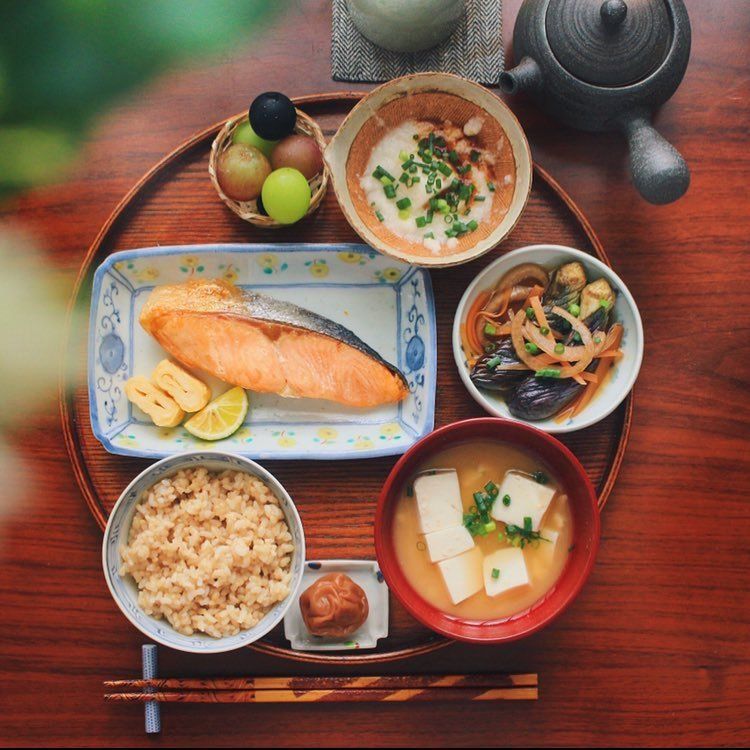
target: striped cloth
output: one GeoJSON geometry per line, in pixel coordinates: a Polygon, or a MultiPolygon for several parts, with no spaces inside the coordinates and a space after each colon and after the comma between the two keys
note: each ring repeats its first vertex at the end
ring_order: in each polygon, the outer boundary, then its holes
{"type": "Polygon", "coordinates": [[[487,85],[497,85],[504,63],[504,54],[502,38],[502,0],[466,0],[466,9],[461,21],[452,35],[444,42],[432,49],[417,53],[394,53],[381,48],[364,38],[356,29],[349,15],[346,0],[333,0],[332,25],[332,78],[337,81],[376,82],[385,81],[414,72],[433,71],[453,73],[487,85]]]}

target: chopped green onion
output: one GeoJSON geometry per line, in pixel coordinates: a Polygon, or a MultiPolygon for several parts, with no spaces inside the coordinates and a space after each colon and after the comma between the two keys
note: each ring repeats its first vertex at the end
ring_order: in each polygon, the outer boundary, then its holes
{"type": "Polygon", "coordinates": [[[496,368],[502,362],[502,358],[500,356],[496,356],[487,361],[486,366],[488,369],[492,370],[496,368]]]}
{"type": "Polygon", "coordinates": [[[484,524],[484,532],[487,534],[492,532],[496,530],[496,524],[494,520],[492,520],[484,524]]]}
{"type": "Polygon", "coordinates": [[[387,198],[392,199],[396,196],[396,189],[393,184],[386,184],[383,189],[385,194],[387,198]]]}
{"type": "Polygon", "coordinates": [[[486,492],[490,494],[493,498],[497,496],[499,490],[497,486],[493,481],[490,481],[485,484],[484,488],[486,492]]]}
{"type": "Polygon", "coordinates": [[[477,162],[479,158],[480,154],[477,150],[472,149],[470,153],[470,161],[473,162],[477,162]]]}
{"type": "Polygon", "coordinates": [[[472,220],[468,222],[467,227],[469,231],[473,231],[477,229],[478,228],[478,224],[476,220],[472,220]]]}
{"type": "Polygon", "coordinates": [[[499,579],[500,575],[500,570],[497,568],[493,568],[491,574],[492,579],[496,579],[495,580],[499,579]]]}
{"type": "Polygon", "coordinates": [[[575,303],[571,303],[568,307],[568,312],[572,315],[576,317],[578,317],[580,313],[580,307],[579,305],[575,303]]]}
{"type": "Polygon", "coordinates": [[[524,524],[524,531],[528,531],[526,532],[532,531],[533,526],[532,522],[532,518],[527,516],[523,518],[524,524]]]}
{"type": "Polygon", "coordinates": [[[542,368],[535,373],[535,377],[540,377],[559,378],[561,373],[560,369],[551,367],[542,368]]]}
{"type": "Polygon", "coordinates": [[[434,239],[434,233],[431,231],[424,235],[424,239],[434,239]]]}
{"type": "Polygon", "coordinates": [[[601,299],[599,303],[602,308],[606,310],[610,308],[612,303],[608,300],[604,299],[601,299]]]}
{"type": "Polygon", "coordinates": [[[445,176],[451,176],[452,172],[451,168],[445,162],[441,162],[437,164],[437,169],[445,176]]]}
{"type": "Polygon", "coordinates": [[[489,192],[495,192],[495,186],[493,182],[488,182],[487,184],[489,192]]]}
{"type": "Polygon", "coordinates": [[[534,355],[539,353],[539,347],[535,343],[531,342],[525,342],[525,350],[530,354],[534,355]]]}
{"type": "Polygon", "coordinates": [[[411,201],[408,197],[404,197],[396,202],[397,208],[401,210],[409,208],[411,205],[411,201]]]}
{"type": "Polygon", "coordinates": [[[474,196],[474,201],[479,202],[483,202],[486,200],[486,196],[481,195],[478,195],[474,196]]]}
{"type": "Polygon", "coordinates": [[[422,228],[427,224],[426,217],[422,216],[420,216],[415,219],[416,226],[419,228],[422,228]]]}
{"type": "Polygon", "coordinates": [[[379,180],[383,177],[387,177],[391,182],[395,182],[395,178],[386,170],[380,165],[378,165],[372,174],[372,176],[379,180]]]}
{"type": "Polygon", "coordinates": [[[401,150],[399,153],[399,158],[403,163],[403,161],[407,161],[409,159],[409,155],[405,150],[401,150]]]}
{"type": "Polygon", "coordinates": [[[382,222],[384,221],[384,217],[380,210],[376,210],[375,213],[376,216],[379,221],[382,222]]]}
{"type": "Polygon", "coordinates": [[[460,161],[458,154],[455,150],[451,150],[448,155],[449,160],[455,165],[460,161]]]}
{"type": "Polygon", "coordinates": [[[503,504],[505,507],[509,507],[511,503],[511,497],[509,494],[505,494],[502,499],[503,504]]]}
{"type": "Polygon", "coordinates": [[[400,219],[405,220],[406,220],[410,217],[411,213],[409,208],[407,208],[399,210],[398,214],[400,219]]]}
{"type": "Polygon", "coordinates": [[[471,164],[466,164],[462,166],[457,168],[456,170],[458,174],[463,175],[467,173],[472,169],[471,164]]]}
{"type": "Polygon", "coordinates": [[[380,182],[384,185],[388,185],[393,184],[394,180],[388,176],[384,175],[380,177],[380,182]]]}
{"type": "Polygon", "coordinates": [[[555,354],[560,354],[564,353],[565,349],[565,348],[564,344],[560,343],[556,343],[554,349],[555,354]]]}

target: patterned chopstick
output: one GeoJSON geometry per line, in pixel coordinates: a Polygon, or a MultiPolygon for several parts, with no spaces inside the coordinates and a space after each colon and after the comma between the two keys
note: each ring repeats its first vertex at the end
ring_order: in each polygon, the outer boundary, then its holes
{"type": "Polygon", "coordinates": [[[477,701],[534,700],[538,699],[538,687],[472,688],[442,688],[362,689],[313,689],[303,690],[281,689],[247,690],[199,690],[188,692],[126,693],[114,693],[103,696],[107,702],[144,702],[148,701],[184,703],[285,703],[308,702],[394,702],[417,701],[477,701]]]}
{"type": "Polygon", "coordinates": [[[119,680],[104,681],[104,686],[108,688],[125,688],[133,690],[202,690],[206,691],[279,690],[288,689],[293,691],[338,689],[385,690],[468,688],[500,688],[537,687],[539,677],[535,674],[467,674],[463,675],[413,675],[391,676],[327,677],[313,676],[226,678],[203,679],[199,678],[174,678],[119,680]]]}

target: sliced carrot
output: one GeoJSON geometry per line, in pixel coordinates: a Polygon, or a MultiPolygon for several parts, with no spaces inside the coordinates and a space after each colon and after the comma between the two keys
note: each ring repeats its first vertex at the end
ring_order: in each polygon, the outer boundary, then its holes
{"type": "Polygon", "coordinates": [[[471,348],[471,352],[477,354],[482,354],[482,347],[481,342],[476,339],[476,322],[479,311],[482,309],[491,296],[491,291],[486,291],[479,294],[467,313],[466,322],[466,337],[471,348]]]}
{"type": "Polygon", "coordinates": [[[579,375],[581,375],[582,380],[586,381],[590,383],[598,383],[598,377],[595,372],[589,372],[585,371],[579,375]]]}
{"type": "Polygon", "coordinates": [[[576,416],[582,412],[590,402],[604,379],[612,363],[609,359],[600,359],[594,372],[597,377],[597,381],[588,384],[581,395],[571,415],[576,416]]]}
{"type": "Polygon", "coordinates": [[[619,349],[615,350],[611,350],[603,352],[598,355],[598,358],[611,358],[618,359],[622,358],[623,354],[622,350],[619,349]]]}

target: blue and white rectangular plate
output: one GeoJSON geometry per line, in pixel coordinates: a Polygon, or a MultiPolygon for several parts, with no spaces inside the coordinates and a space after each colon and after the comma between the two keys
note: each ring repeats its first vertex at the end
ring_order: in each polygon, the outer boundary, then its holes
{"type": "MultiPolygon", "coordinates": [[[[123,455],[158,458],[208,446],[258,459],[330,459],[363,458],[399,454],[433,429],[436,379],[436,335],[434,303],[428,271],[380,255],[364,244],[226,244],[161,247],[119,252],[108,257],[95,273],[90,316],[88,375],[89,401],[93,433],[109,452],[123,455]],[[146,298],[156,285],[181,282],[191,278],[223,278],[234,283],[307,308],[349,328],[387,360],[402,370],[411,391],[403,402],[364,411],[321,400],[285,398],[271,394],[249,393],[250,407],[246,422],[232,437],[209,444],[194,437],[182,428],[158,428],[125,397],[123,384],[131,375],[149,375],[166,353],[139,325],[138,319],[146,298]]],[[[214,398],[227,387],[211,377],[200,375],[211,386],[214,398]]]]}

